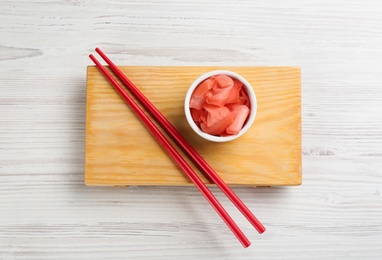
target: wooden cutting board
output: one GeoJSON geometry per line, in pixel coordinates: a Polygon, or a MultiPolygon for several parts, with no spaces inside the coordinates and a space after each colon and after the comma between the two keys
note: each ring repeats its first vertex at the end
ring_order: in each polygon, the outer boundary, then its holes
{"type": "MultiPolygon", "coordinates": [[[[234,185],[261,186],[290,185],[300,185],[302,180],[301,167],[301,114],[300,69],[295,67],[134,67],[119,67],[197,150],[216,171],[226,183],[234,185]],[[257,116],[250,130],[237,140],[225,143],[215,143],[206,141],[195,134],[189,126],[184,116],[183,103],[188,88],[197,77],[209,71],[217,69],[224,69],[233,71],[243,76],[252,86],[257,96],[258,104],[257,116]]],[[[104,185],[117,186],[140,185],[193,185],[177,167],[158,143],[95,67],[89,65],[87,73],[86,138],[85,175],[85,185],[104,185]]],[[[205,177],[197,171],[205,183],[209,183],[205,177]]]]}

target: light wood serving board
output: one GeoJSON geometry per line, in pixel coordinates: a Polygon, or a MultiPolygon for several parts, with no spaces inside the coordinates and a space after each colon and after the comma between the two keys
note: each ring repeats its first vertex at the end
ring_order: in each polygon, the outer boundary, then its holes
{"type": "MultiPolygon", "coordinates": [[[[295,67],[134,67],[119,67],[129,78],[197,150],[215,170],[226,183],[234,185],[261,186],[290,185],[300,185],[302,180],[301,165],[301,114],[300,69],[295,67]],[[225,143],[216,143],[205,141],[194,133],[185,119],[183,107],[184,98],[189,87],[196,78],[206,72],[217,69],[224,69],[233,71],[243,76],[253,87],[257,97],[258,105],[257,116],[250,130],[237,140],[225,143]]],[[[101,74],[95,66],[89,66],[87,72],[86,129],[85,184],[92,185],[126,186],[133,185],[192,185],[159,144],[101,74]]],[[[205,183],[210,182],[194,167],[205,183]]]]}

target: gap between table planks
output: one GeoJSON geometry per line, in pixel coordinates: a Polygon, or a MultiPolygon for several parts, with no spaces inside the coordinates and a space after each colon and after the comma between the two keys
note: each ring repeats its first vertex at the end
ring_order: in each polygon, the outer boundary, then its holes
{"type": "MultiPolygon", "coordinates": [[[[126,75],[170,121],[197,150],[215,170],[227,184],[244,186],[279,186],[300,185],[302,181],[301,163],[302,159],[301,148],[301,96],[300,69],[296,67],[175,67],[157,66],[153,67],[131,66],[120,67],[126,75]],[[183,105],[185,94],[194,80],[203,73],[217,69],[231,70],[243,76],[252,85],[257,97],[258,107],[255,122],[247,133],[235,141],[224,143],[216,143],[205,141],[194,133],[185,119],[183,105]]],[[[141,185],[171,185],[176,186],[193,185],[177,167],[157,142],[110,85],[96,67],[90,65],[87,69],[86,127],[85,169],[84,180],[86,185],[118,186],[141,185]]],[[[196,171],[205,183],[210,183],[203,175],[196,171]]]]}

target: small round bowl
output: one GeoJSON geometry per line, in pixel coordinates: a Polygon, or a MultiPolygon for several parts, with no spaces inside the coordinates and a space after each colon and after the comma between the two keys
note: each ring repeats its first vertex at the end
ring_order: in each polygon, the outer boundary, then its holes
{"type": "Polygon", "coordinates": [[[193,82],[188,91],[186,95],[185,100],[184,106],[186,118],[189,124],[194,131],[201,137],[207,140],[215,142],[226,142],[234,140],[238,138],[244,134],[252,125],[255,119],[257,110],[257,102],[255,92],[251,86],[243,77],[238,74],[231,71],[223,70],[216,70],[204,74],[199,77],[193,82]],[[243,127],[238,134],[223,137],[211,135],[202,131],[196,124],[193,120],[191,114],[189,105],[192,94],[197,86],[202,82],[208,78],[215,75],[220,75],[218,74],[223,74],[235,78],[243,83],[243,87],[246,91],[250,102],[250,113],[243,127]]]}

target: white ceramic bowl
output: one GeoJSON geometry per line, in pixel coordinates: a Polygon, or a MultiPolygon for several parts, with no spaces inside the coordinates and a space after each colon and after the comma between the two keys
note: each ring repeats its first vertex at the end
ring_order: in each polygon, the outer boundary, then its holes
{"type": "Polygon", "coordinates": [[[188,91],[186,95],[185,100],[184,106],[186,118],[188,122],[191,127],[198,135],[207,140],[215,142],[225,142],[234,140],[238,138],[244,134],[252,125],[254,121],[256,116],[257,106],[257,102],[255,92],[251,86],[243,77],[238,74],[231,71],[223,70],[216,70],[204,74],[199,77],[193,82],[188,91]],[[202,82],[208,78],[215,75],[220,75],[218,74],[223,74],[229,76],[238,80],[242,82],[247,94],[250,101],[250,113],[245,124],[238,134],[223,137],[211,135],[204,132],[199,128],[193,120],[191,114],[189,106],[191,96],[197,86],[202,82]]]}

